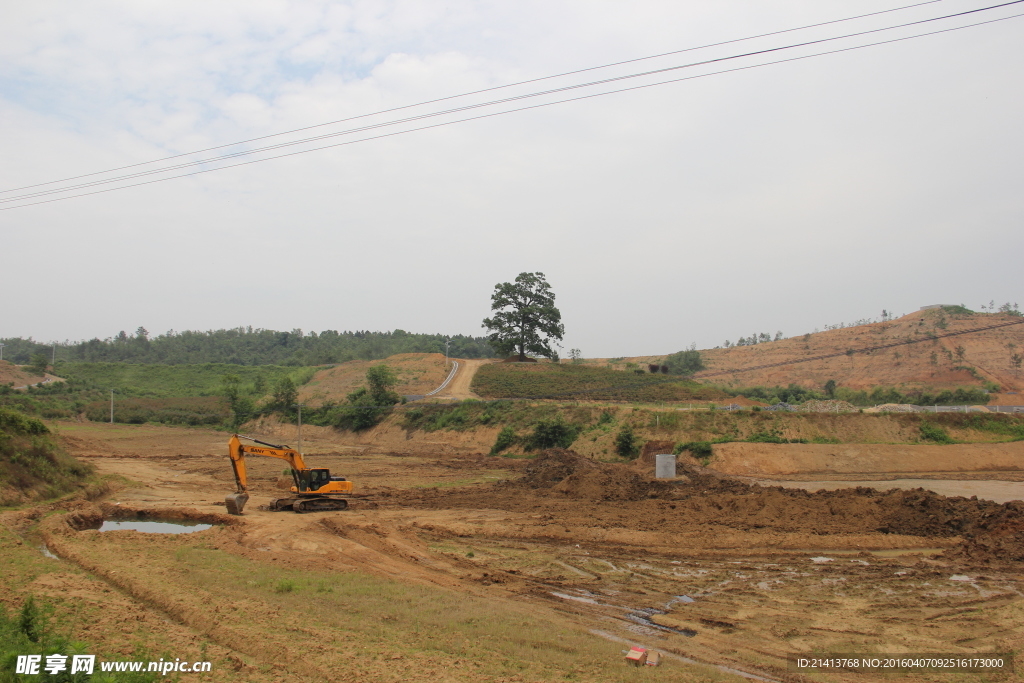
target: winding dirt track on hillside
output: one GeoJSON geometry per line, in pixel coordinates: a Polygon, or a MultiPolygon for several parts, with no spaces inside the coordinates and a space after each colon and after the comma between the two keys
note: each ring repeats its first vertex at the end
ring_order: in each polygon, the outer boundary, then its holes
{"type": "Polygon", "coordinates": [[[438,397],[463,399],[470,398],[481,398],[470,389],[473,377],[480,366],[486,363],[495,362],[487,359],[458,359],[460,367],[456,375],[445,389],[445,390],[439,393],[438,397]]]}

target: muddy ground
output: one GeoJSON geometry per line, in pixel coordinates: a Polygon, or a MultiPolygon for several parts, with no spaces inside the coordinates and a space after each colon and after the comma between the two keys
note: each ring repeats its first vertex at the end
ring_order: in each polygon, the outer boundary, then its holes
{"type": "MultiPolygon", "coordinates": [[[[434,456],[343,446],[322,438],[307,443],[308,460],[354,480],[357,494],[347,512],[302,514],[262,512],[258,506],[279,495],[284,462],[250,458],[252,498],[242,517],[224,516],[223,498],[235,485],[225,454],[228,435],[208,430],[70,424],[60,426],[72,452],[105,473],[126,477],[133,482],[101,501],[66,503],[71,515],[48,515],[48,506],[2,514],[4,524],[25,539],[39,538],[62,557],[32,583],[41,594],[74,593],[91,605],[117,604],[118,611],[97,613],[91,637],[113,642],[125,634],[187,649],[206,648],[222,665],[223,680],[481,680],[634,680],[618,659],[627,642],[653,647],[669,655],[665,666],[641,674],[651,680],[739,680],[730,670],[774,680],[876,680],[868,674],[828,674],[811,679],[788,671],[786,656],[795,653],[978,653],[1020,651],[1024,645],[1024,504],[946,497],[922,490],[847,489],[820,493],[751,484],[687,463],[673,482],[654,480],[648,464],[603,464],[567,451],[552,451],[535,460],[500,458],[442,449],[434,456]],[[363,605],[367,591],[346,592],[345,576],[372,576],[404,590],[443,592],[453,620],[427,627],[396,606],[402,601],[383,588],[375,607],[363,605]],[[133,518],[141,515],[201,519],[222,524],[199,534],[173,537],[91,530],[97,518],[133,518]],[[490,612],[506,621],[522,618],[522,630],[497,633],[474,622],[490,612]],[[343,621],[313,605],[344,596],[349,614],[343,621]],[[535,628],[557,634],[563,646],[524,644],[535,628]],[[444,631],[463,644],[459,655],[429,639],[444,631]],[[293,579],[296,589],[277,594],[270,587],[293,579]],[[475,616],[454,616],[472,606],[475,616]]],[[[904,675],[905,680],[950,680],[947,673],[904,675]]]]}

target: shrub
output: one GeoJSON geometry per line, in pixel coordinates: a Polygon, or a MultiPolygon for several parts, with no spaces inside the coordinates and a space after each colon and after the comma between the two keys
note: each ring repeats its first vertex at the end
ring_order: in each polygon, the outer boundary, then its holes
{"type": "Polygon", "coordinates": [[[639,440],[634,433],[632,428],[627,422],[620,430],[615,439],[615,447],[616,453],[622,457],[629,458],[635,458],[639,455],[640,449],[640,444],[639,440]]]}
{"type": "Polygon", "coordinates": [[[526,445],[528,450],[541,450],[549,448],[569,448],[576,439],[579,433],[579,428],[564,422],[560,416],[553,419],[541,420],[535,425],[533,434],[529,438],[526,445]]]}
{"type": "Polygon", "coordinates": [[[494,444],[490,451],[490,455],[496,455],[514,445],[517,439],[514,429],[509,424],[500,431],[494,444]]]}
{"type": "Polygon", "coordinates": [[[295,585],[293,581],[285,579],[282,579],[275,584],[273,589],[275,593],[289,593],[295,591],[295,585]]]}
{"type": "Polygon", "coordinates": [[[689,375],[704,369],[705,367],[699,351],[691,349],[678,352],[667,356],[665,362],[669,373],[679,375],[689,375]]]}
{"type": "Polygon", "coordinates": [[[952,444],[954,441],[943,428],[935,424],[928,422],[923,422],[920,427],[921,439],[926,440],[933,441],[940,444],[952,444]]]}

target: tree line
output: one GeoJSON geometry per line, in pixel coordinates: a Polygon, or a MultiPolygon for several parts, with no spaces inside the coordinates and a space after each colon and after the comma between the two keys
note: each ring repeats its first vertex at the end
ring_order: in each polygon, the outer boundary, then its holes
{"type": "Polygon", "coordinates": [[[397,353],[444,353],[446,339],[450,339],[449,352],[451,356],[463,358],[490,358],[495,354],[486,337],[412,333],[399,329],[388,332],[326,330],[318,333],[296,329],[286,332],[254,328],[250,326],[206,331],[172,331],[153,337],[141,326],[132,335],[122,331],[112,337],[74,342],[45,343],[19,337],[3,339],[3,359],[23,366],[43,357],[59,361],[179,364],[222,363],[253,366],[262,365],[307,366],[337,363],[358,359],[369,360],[381,359],[397,353]]]}

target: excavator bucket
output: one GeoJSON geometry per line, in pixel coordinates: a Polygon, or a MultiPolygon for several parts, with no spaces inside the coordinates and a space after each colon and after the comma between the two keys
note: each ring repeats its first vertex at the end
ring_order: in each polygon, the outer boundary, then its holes
{"type": "Polygon", "coordinates": [[[244,507],[249,498],[248,493],[235,493],[226,496],[225,501],[228,513],[236,515],[241,515],[244,507]]]}

